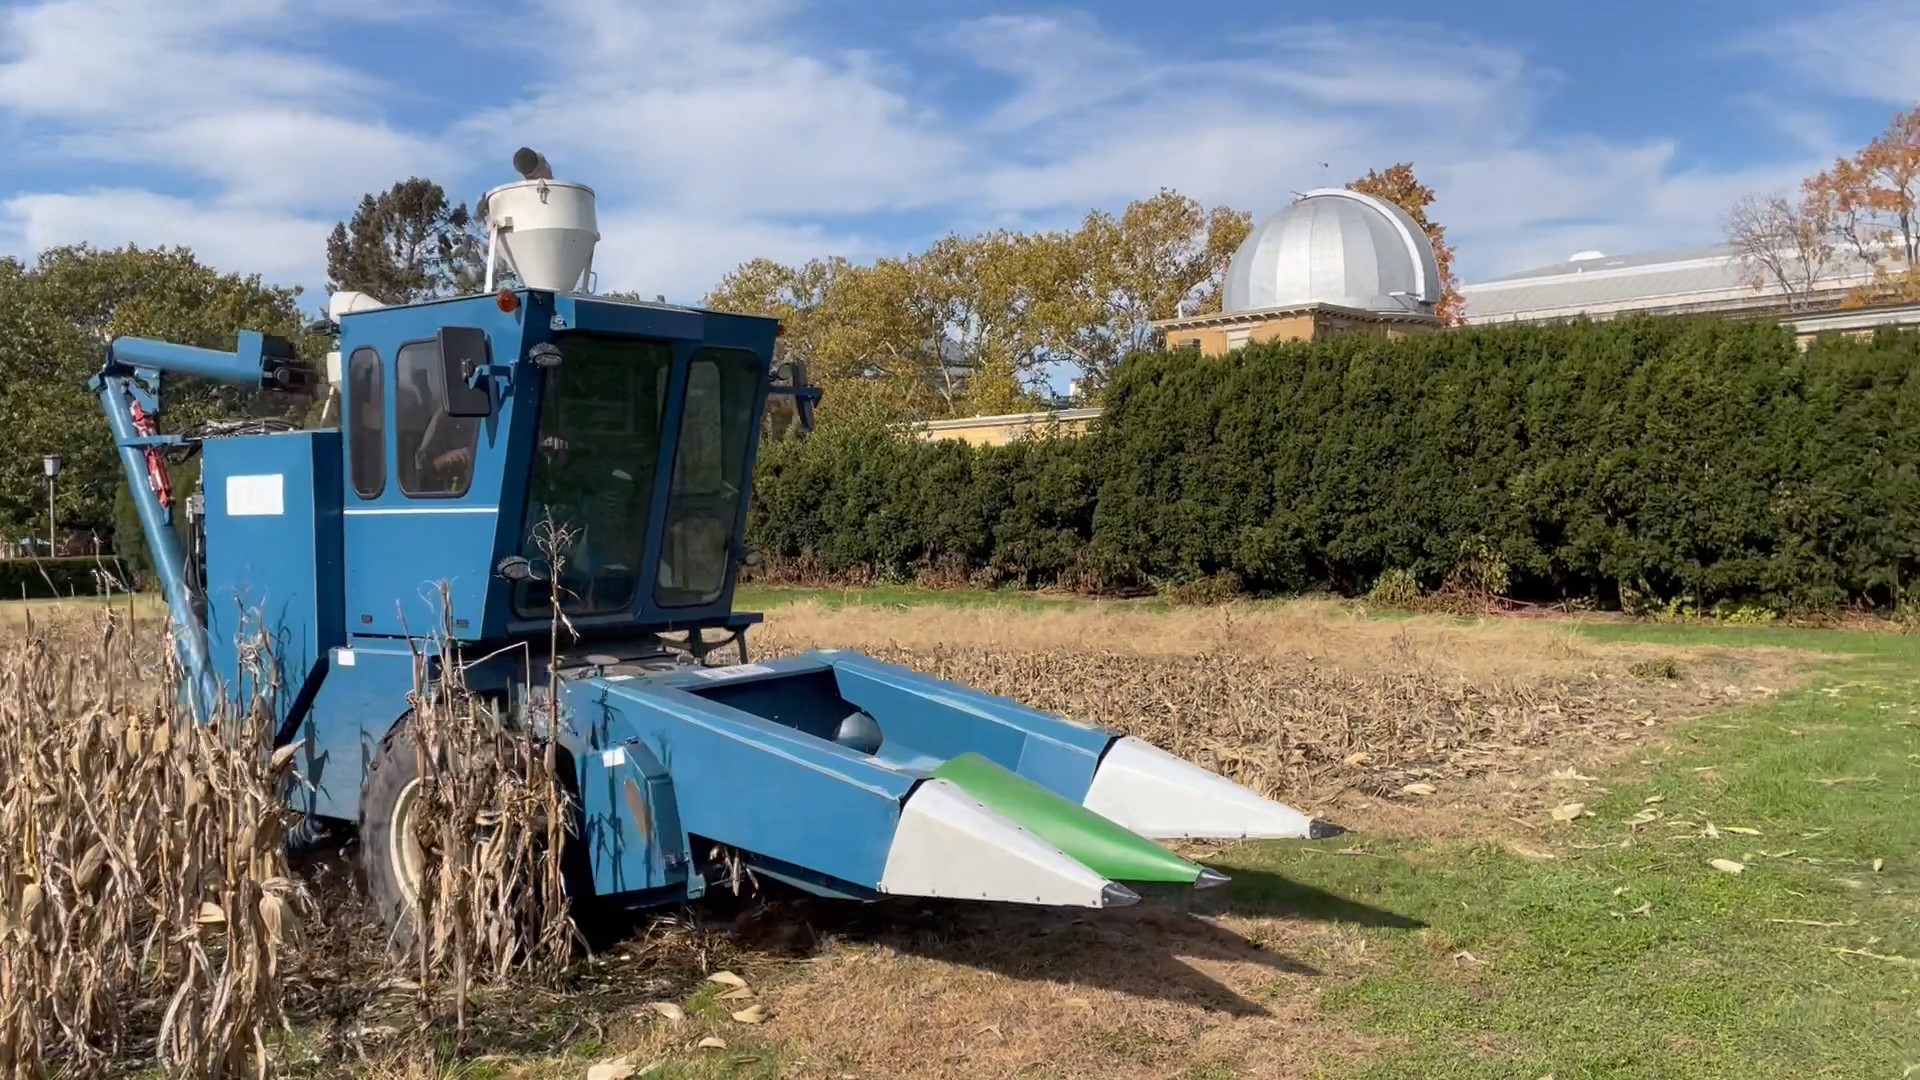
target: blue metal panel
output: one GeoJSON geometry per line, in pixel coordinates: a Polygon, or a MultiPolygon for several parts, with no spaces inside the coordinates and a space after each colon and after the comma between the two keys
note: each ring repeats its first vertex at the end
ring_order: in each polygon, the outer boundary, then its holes
{"type": "Polygon", "coordinates": [[[699,341],[706,336],[707,313],[700,310],[669,305],[627,301],[617,301],[564,294],[551,295],[552,313],[547,323],[554,333],[572,330],[679,341],[699,341]]]}
{"type": "Polygon", "coordinates": [[[214,672],[229,696],[244,701],[250,684],[262,690],[277,687],[273,709],[281,721],[309,694],[308,682],[320,669],[326,649],[343,640],[339,599],[342,567],[338,508],[340,456],[338,432],[316,431],[211,439],[204,443],[202,481],[205,498],[207,633],[214,672]],[[270,653],[271,668],[258,668],[249,658],[263,635],[270,653]]]}
{"type": "Polygon", "coordinates": [[[237,335],[237,348],[232,352],[137,338],[115,338],[111,344],[113,362],[125,368],[147,369],[187,375],[223,382],[258,383],[263,373],[264,336],[258,331],[240,330],[237,335]]]}
{"type": "MultiPolygon", "coordinates": [[[[879,881],[903,799],[917,778],[867,756],[745,713],[710,702],[667,684],[690,677],[678,674],[664,679],[607,677],[568,685],[565,707],[596,750],[639,742],[679,780],[673,792],[684,832],[869,888],[879,881]]],[[[608,813],[604,799],[586,791],[588,813],[608,813]]]]}
{"type": "Polygon", "coordinates": [[[837,674],[841,695],[873,716],[888,740],[896,736],[921,752],[943,758],[973,751],[1075,802],[1084,798],[1102,754],[1115,737],[1113,733],[942,680],[854,653],[827,653],[837,674]]]}
{"type": "Polygon", "coordinates": [[[407,696],[414,686],[414,657],[403,643],[374,640],[331,649],[326,656],[324,675],[298,736],[308,743],[296,759],[296,770],[308,790],[296,792],[294,802],[309,813],[350,821],[358,819],[360,794],[367,766],[393,725],[410,708],[407,696]]]}
{"type": "Polygon", "coordinates": [[[699,882],[690,883],[687,838],[680,821],[671,778],[664,764],[639,740],[584,754],[578,772],[585,822],[583,839],[590,857],[596,893],[605,897],[679,885],[686,895],[699,895],[699,882]]]}
{"type": "MultiPolygon", "coordinates": [[[[492,295],[360,312],[341,319],[340,353],[346,357],[365,345],[378,351],[384,374],[388,485],[376,498],[366,499],[349,489],[345,493],[345,554],[349,568],[346,610],[348,630],[359,634],[418,635],[439,632],[444,621],[437,590],[442,581],[448,586],[454,637],[473,641],[505,631],[506,584],[492,574],[499,559],[517,546],[517,527],[525,497],[525,464],[531,453],[534,410],[514,408],[532,373],[532,366],[522,363],[522,325],[542,315],[524,300],[513,312],[503,312],[492,295]],[[487,333],[493,363],[511,368],[509,378],[495,381],[497,408],[480,423],[471,484],[458,498],[410,498],[399,490],[394,449],[396,357],[403,343],[431,340],[443,326],[472,326],[487,333]]],[[[359,404],[343,400],[343,416],[359,404]]]]}

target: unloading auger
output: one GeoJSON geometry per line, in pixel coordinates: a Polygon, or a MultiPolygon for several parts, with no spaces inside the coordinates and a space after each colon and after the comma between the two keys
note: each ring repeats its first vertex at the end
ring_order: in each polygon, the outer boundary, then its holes
{"type": "Polygon", "coordinates": [[[270,637],[279,745],[299,745],[289,797],[305,814],[304,840],[358,833],[366,877],[384,911],[416,884],[406,841],[416,762],[403,746],[418,649],[459,648],[467,687],[556,747],[579,814],[575,836],[592,899],[645,908],[701,896],[720,849],[760,874],[824,896],[869,900],[891,895],[1095,907],[1131,904],[1148,892],[1205,888],[1226,879],[1156,842],[1192,838],[1319,838],[1339,831],[1149,744],[854,653],[827,650],[749,663],[745,635],[761,616],[732,609],[761,420],[772,395],[792,396],[803,428],[819,396],[798,367],[775,364],[776,319],[593,296],[587,289],[598,232],[592,190],[554,179],[543,157],[523,148],[514,161],[523,178],[487,193],[488,270],[479,294],[397,306],[345,291],[329,299],[339,349],[328,358],[332,428],[184,437],[157,433],[163,377],[182,374],[316,397],[328,388],[286,342],[243,331],[233,352],[116,338],[93,385],[106,412],[169,606],[192,705],[204,719],[245,682],[246,641],[270,637]],[[185,441],[197,444],[203,466],[180,543],[165,454],[185,441]],[[556,604],[573,631],[564,646],[548,647],[556,604]],[[543,522],[566,524],[562,561],[543,522]],[[494,267],[505,264],[518,284],[495,289],[494,267]],[[740,662],[716,667],[714,652],[732,646],[740,662]]]}

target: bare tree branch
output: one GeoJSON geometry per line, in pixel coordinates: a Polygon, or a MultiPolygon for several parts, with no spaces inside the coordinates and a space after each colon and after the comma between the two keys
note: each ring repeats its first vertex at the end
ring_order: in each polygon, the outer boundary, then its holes
{"type": "Polygon", "coordinates": [[[1745,196],[1736,202],[1726,223],[1726,237],[1741,262],[1744,282],[1758,291],[1775,286],[1785,297],[1790,309],[1809,307],[1821,284],[1835,269],[1834,233],[1816,201],[1808,199],[1797,205],[1780,196],[1745,196]]]}

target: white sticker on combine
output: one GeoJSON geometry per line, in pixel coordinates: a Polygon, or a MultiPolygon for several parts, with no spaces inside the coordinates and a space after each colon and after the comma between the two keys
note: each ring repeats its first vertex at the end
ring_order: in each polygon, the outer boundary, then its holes
{"type": "Polygon", "coordinates": [[[625,764],[627,760],[627,754],[624,747],[617,747],[602,752],[600,756],[603,768],[611,769],[619,767],[625,764]]]}
{"type": "Polygon", "coordinates": [[[757,664],[744,664],[721,667],[695,669],[692,674],[705,679],[715,680],[736,678],[753,675],[774,673],[772,668],[757,664]]]}
{"type": "Polygon", "coordinates": [[[254,475],[232,475],[226,478],[226,511],[229,516],[279,516],[284,513],[283,498],[284,474],[258,474],[254,475]]]}

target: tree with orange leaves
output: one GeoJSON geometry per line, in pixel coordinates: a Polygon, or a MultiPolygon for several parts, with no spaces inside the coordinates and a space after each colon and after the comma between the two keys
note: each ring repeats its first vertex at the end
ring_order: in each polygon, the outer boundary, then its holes
{"type": "Polygon", "coordinates": [[[1383,172],[1374,170],[1345,186],[1350,190],[1384,199],[1404,209],[1426,233],[1433,247],[1439,272],[1441,292],[1434,312],[1445,325],[1458,325],[1462,320],[1462,298],[1452,271],[1453,249],[1444,241],[1445,228],[1427,219],[1426,208],[1436,199],[1433,190],[1417,181],[1411,162],[1396,163],[1383,172]]]}
{"type": "Polygon", "coordinates": [[[1804,181],[1803,190],[1807,217],[1824,225],[1835,244],[1870,267],[1872,281],[1849,292],[1843,306],[1920,300],[1920,105],[1895,115],[1886,129],[1850,157],[1837,159],[1831,167],[1804,181]]]}

